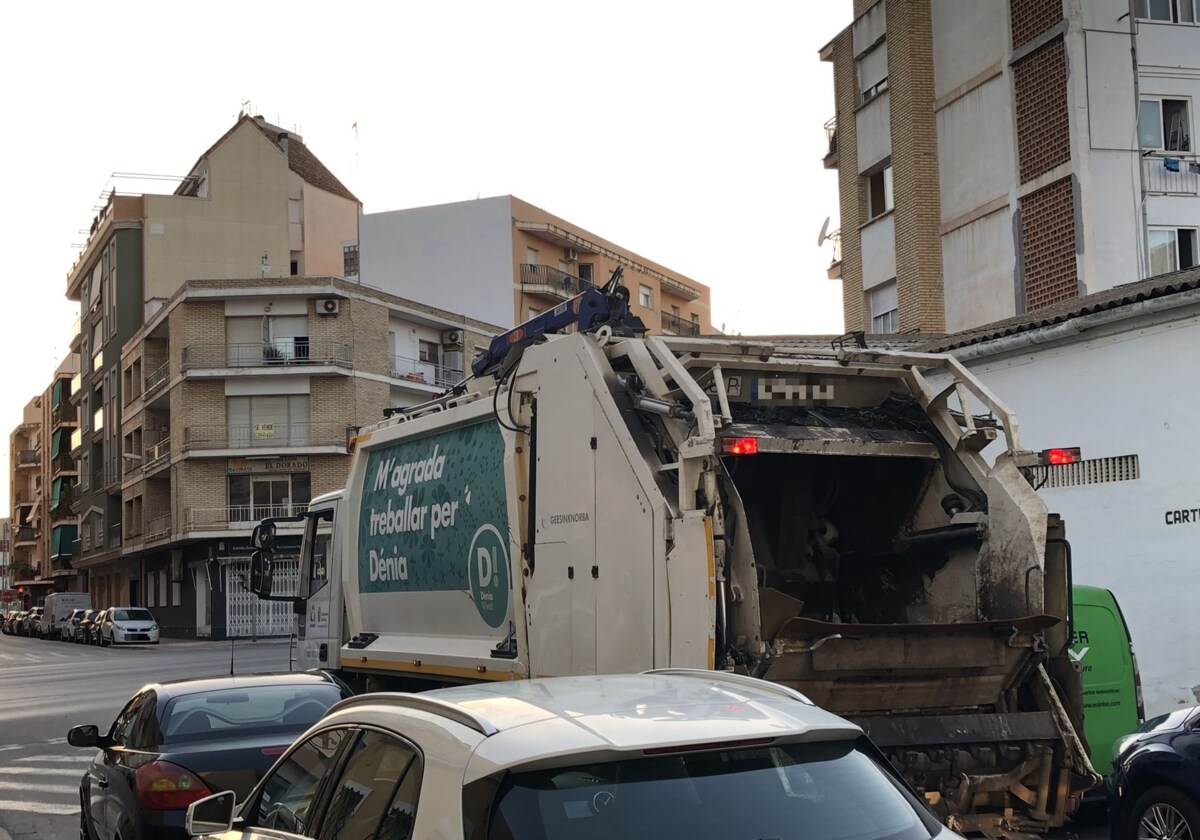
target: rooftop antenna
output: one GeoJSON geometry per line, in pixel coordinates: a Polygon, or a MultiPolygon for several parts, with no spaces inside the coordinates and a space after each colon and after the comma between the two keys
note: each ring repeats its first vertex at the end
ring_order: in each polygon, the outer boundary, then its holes
{"type": "Polygon", "coordinates": [[[355,167],[357,172],[359,165],[358,133],[358,123],[356,120],[352,126],[352,131],[354,132],[355,140],[355,167]]]}

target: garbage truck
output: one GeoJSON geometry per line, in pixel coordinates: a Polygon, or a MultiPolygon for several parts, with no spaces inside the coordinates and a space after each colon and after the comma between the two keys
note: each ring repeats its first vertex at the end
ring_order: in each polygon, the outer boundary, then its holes
{"type": "Polygon", "coordinates": [[[1021,448],[1017,420],[1001,401],[952,357],[867,347],[860,336],[834,342],[645,335],[616,278],[496,338],[473,366],[474,376],[434,401],[399,411],[355,435],[347,485],[310,503],[298,559],[276,551],[275,519],[254,528],[251,588],[260,596],[295,604],[297,667],[331,669],[360,690],[412,690],[454,683],[670,668],[721,669],[774,681],[857,723],[953,829],[999,836],[1038,833],[1059,826],[1097,780],[1083,740],[1080,676],[1071,661],[1070,554],[1062,521],[1048,510],[1030,482],[1041,456],[1021,448]]]}

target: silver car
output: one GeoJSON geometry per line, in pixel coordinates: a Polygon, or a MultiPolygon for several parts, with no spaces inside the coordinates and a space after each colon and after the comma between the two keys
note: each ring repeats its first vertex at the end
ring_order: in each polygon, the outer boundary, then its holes
{"type": "Polygon", "coordinates": [[[671,840],[675,838],[779,838],[785,840],[922,840],[953,837],[854,724],[820,709],[787,687],[722,672],[668,671],[633,675],[570,677],[497,682],[410,694],[365,694],[340,702],[292,745],[246,799],[236,817],[233,792],[218,793],[190,805],[185,824],[191,836],[211,833],[223,840],[309,837],[372,840],[460,836],[470,840],[671,840]]]}

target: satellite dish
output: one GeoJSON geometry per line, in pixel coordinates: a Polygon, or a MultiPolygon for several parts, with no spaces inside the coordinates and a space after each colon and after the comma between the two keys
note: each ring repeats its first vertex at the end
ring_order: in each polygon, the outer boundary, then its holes
{"type": "Polygon", "coordinates": [[[828,234],[828,228],[832,217],[827,216],[823,223],[818,236],[817,246],[819,247],[830,238],[828,234]]]}

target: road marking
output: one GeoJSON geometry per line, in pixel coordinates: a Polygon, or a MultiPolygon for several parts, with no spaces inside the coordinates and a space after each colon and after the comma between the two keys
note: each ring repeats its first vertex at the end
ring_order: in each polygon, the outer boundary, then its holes
{"type": "MultiPolygon", "coordinates": [[[[47,776],[61,776],[66,772],[70,772],[60,768],[41,768],[19,767],[0,767],[0,775],[11,774],[11,775],[32,776],[44,775],[47,776]]],[[[0,789],[12,786],[7,782],[0,782],[0,789]]]]}
{"type": "Polygon", "coordinates": [[[77,793],[79,789],[78,785],[54,785],[39,783],[33,783],[5,782],[0,785],[0,790],[6,791],[23,790],[38,791],[44,793],[67,793],[65,794],[77,793]]]}
{"type": "Polygon", "coordinates": [[[0,800],[0,812],[5,810],[46,815],[66,815],[79,814],[80,806],[78,802],[71,804],[34,803],[17,800],[0,800]]]}
{"type": "Polygon", "coordinates": [[[82,753],[73,756],[55,755],[50,755],[28,756],[15,759],[18,762],[39,762],[62,763],[78,763],[90,760],[86,753],[82,753]]]}

